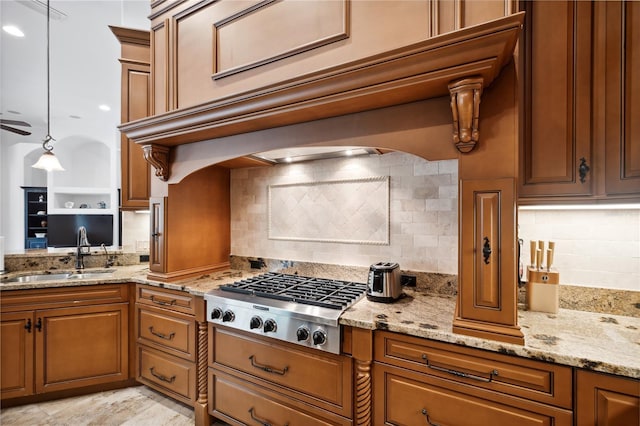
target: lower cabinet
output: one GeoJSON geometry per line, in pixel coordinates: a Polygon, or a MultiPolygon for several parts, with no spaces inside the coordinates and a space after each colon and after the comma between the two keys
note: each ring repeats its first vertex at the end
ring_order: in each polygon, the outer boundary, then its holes
{"type": "Polygon", "coordinates": [[[129,378],[128,287],[124,284],[52,289],[8,291],[2,293],[0,323],[0,345],[2,349],[0,362],[1,398],[5,399],[79,388],[95,385],[125,381],[129,378]]]}
{"type": "Polygon", "coordinates": [[[572,400],[572,368],[498,354],[470,348],[385,332],[376,332],[374,338],[373,393],[373,424],[404,425],[429,424],[480,425],[492,424],[545,425],[573,425],[572,400]]]}
{"type": "Polygon", "coordinates": [[[263,338],[252,334],[235,331],[222,327],[210,325],[209,374],[209,414],[234,425],[248,424],[307,425],[353,425],[352,414],[353,381],[352,374],[352,361],[350,357],[332,354],[291,344],[263,338]]]}
{"type": "Polygon", "coordinates": [[[619,426],[640,425],[640,380],[581,370],[578,370],[576,376],[577,385],[576,404],[576,426],[619,426]]]}

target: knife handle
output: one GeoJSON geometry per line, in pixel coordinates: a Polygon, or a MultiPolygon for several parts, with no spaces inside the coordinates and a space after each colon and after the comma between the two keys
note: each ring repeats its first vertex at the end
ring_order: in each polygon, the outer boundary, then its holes
{"type": "Polygon", "coordinates": [[[539,270],[541,269],[542,259],[542,251],[541,249],[537,249],[536,252],[536,266],[537,270],[539,270]]]}
{"type": "Polygon", "coordinates": [[[530,240],[530,264],[532,267],[535,266],[536,260],[536,254],[537,246],[537,242],[532,240],[531,242],[530,240]]]}
{"type": "Polygon", "coordinates": [[[553,261],[554,250],[550,248],[548,249],[547,250],[547,270],[549,271],[551,268],[553,261]]]}
{"type": "Polygon", "coordinates": [[[539,240],[538,243],[538,249],[540,249],[543,253],[545,249],[545,242],[543,240],[539,240]]]}

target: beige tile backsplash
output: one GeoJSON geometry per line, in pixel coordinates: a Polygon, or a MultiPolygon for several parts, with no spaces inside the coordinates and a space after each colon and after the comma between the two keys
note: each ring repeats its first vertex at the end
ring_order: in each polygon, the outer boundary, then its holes
{"type": "MultiPolygon", "coordinates": [[[[457,273],[457,160],[430,162],[408,154],[391,153],[385,155],[326,160],[272,167],[233,170],[231,175],[232,235],[232,254],[239,256],[256,256],[312,262],[364,266],[381,261],[396,261],[405,269],[453,274],[457,273]],[[359,179],[389,175],[389,244],[377,245],[303,241],[281,241],[268,238],[268,186],[297,183],[333,181],[347,179],[359,179]]],[[[366,191],[353,191],[354,204],[371,205],[371,194],[366,191]]],[[[341,223],[326,220],[325,226],[335,227],[328,234],[339,236],[341,223]]],[[[365,210],[360,219],[365,221],[367,215],[365,210]]],[[[321,209],[313,215],[324,215],[321,209]]],[[[318,220],[310,217],[302,220],[318,220]]]]}

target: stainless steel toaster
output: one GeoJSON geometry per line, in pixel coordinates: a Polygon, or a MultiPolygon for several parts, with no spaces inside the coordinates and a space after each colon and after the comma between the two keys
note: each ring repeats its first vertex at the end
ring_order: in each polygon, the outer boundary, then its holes
{"type": "Polygon", "coordinates": [[[402,292],[400,276],[400,269],[398,263],[384,262],[380,262],[370,266],[366,295],[368,299],[372,301],[388,303],[396,300],[402,296],[402,292]]]}

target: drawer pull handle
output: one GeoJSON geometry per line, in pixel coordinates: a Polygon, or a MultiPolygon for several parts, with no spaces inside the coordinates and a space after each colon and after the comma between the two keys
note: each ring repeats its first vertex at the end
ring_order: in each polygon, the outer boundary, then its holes
{"type": "Polygon", "coordinates": [[[255,362],[254,357],[252,354],[249,358],[253,367],[257,368],[269,373],[272,373],[280,375],[285,375],[288,370],[288,366],[286,366],[281,370],[269,366],[263,365],[261,365],[255,362]]]}
{"type": "MultiPolygon", "coordinates": [[[[253,407],[248,410],[252,419],[256,422],[263,426],[272,426],[272,424],[258,417],[254,414],[254,409],[253,407]]],[[[288,423],[287,423],[283,426],[288,426],[288,423]]]]}
{"type": "Polygon", "coordinates": [[[422,354],[422,358],[425,362],[427,367],[439,371],[454,375],[459,377],[468,378],[479,381],[487,383],[491,383],[494,377],[499,375],[498,370],[494,369],[489,374],[489,378],[469,373],[462,372],[455,370],[438,366],[431,364],[426,355],[427,354],[422,354]]]}
{"type": "Polygon", "coordinates": [[[425,419],[428,425],[434,426],[438,426],[438,424],[431,422],[428,412],[423,408],[421,411],[421,412],[425,417],[425,419]]]}
{"type": "Polygon", "coordinates": [[[156,299],[154,295],[150,296],[150,300],[154,303],[161,305],[167,305],[171,306],[176,304],[177,302],[176,298],[169,301],[162,300],[160,299],[156,299]]]}
{"type": "Polygon", "coordinates": [[[174,382],[176,377],[175,375],[169,378],[161,374],[155,372],[154,369],[156,367],[152,367],[149,369],[152,375],[160,380],[168,383],[172,383],[174,382]]]}
{"type": "Polygon", "coordinates": [[[172,340],[175,335],[175,332],[172,332],[169,334],[168,335],[154,331],[153,326],[150,326],[149,329],[150,333],[162,339],[167,340],[172,340]]]}
{"type": "Polygon", "coordinates": [[[32,325],[32,323],[31,318],[28,318],[26,323],[24,327],[27,331],[29,333],[31,333],[32,325]]]}

